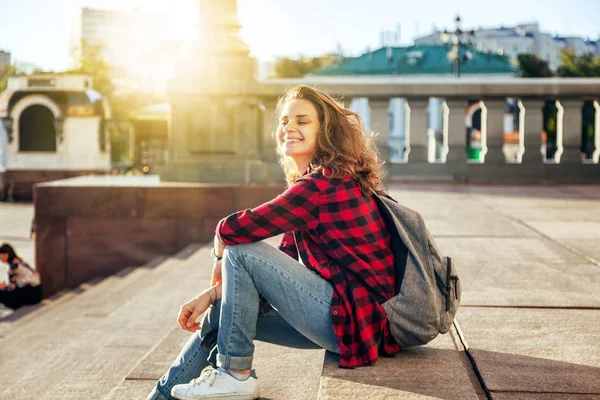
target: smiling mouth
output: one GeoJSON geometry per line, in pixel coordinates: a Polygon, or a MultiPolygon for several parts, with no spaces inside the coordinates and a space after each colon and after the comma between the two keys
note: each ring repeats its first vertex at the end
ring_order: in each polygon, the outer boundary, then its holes
{"type": "Polygon", "coordinates": [[[299,139],[292,139],[290,140],[286,140],[283,142],[287,145],[290,145],[300,143],[304,141],[305,140],[299,139]]]}

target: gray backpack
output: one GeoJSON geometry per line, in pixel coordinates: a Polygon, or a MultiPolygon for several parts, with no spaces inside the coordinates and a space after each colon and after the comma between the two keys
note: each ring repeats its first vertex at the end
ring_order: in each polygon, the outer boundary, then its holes
{"type": "Polygon", "coordinates": [[[395,257],[396,279],[396,295],[382,304],[390,323],[391,333],[398,344],[402,347],[409,347],[428,343],[440,333],[445,333],[450,329],[459,306],[461,295],[460,281],[454,266],[449,257],[443,257],[427,229],[420,214],[401,205],[388,195],[373,195],[392,238],[392,249],[395,257]]]}

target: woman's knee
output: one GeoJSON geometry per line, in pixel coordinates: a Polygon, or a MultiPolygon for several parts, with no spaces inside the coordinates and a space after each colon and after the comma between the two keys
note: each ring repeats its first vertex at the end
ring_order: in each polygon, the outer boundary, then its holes
{"type": "Polygon", "coordinates": [[[268,246],[267,244],[260,242],[253,243],[241,244],[230,246],[225,247],[225,256],[228,260],[227,264],[232,267],[235,267],[247,269],[248,266],[246,260],[246,256],[251,255],[255,256],[259,254],[263,251],[264,246],[268,246]]]}
{"type": "Polygon", "coordinates": [[[225,251],[230,257],[237,258],[238,256],[243,254],[254,253],[266,244],[259,242],[255,242],[253,243],[240,244],[234,245],[226,246],[225,251]]]}

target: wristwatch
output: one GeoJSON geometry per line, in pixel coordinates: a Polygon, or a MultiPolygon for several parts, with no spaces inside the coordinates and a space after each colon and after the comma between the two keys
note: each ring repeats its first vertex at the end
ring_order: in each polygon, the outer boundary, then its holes
{"type": "Polygon", "coordinates": [[[223,257],[222,256],[220,257],[216,255],[215,249],[214,247],[211,249],[210,256],[213,261],[213,263],[216,263],[222,260],[223,257]]]}

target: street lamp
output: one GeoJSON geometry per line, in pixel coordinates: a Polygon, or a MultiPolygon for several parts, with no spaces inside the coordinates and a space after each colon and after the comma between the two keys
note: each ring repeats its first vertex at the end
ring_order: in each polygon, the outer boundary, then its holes
{"type": "Polygon", "coordinates": [[[461,31],[461,19],[458,15],[455,20],[456,27],[454,31],[450,32],[445,30],[441,35],[442,42],[448,50],[448,58],[455,66],[455,70],[458,78],[460,78],[460,74],[461,64],[465,63],[473,57],[471,51],[474,46],[475,31],[473,30],[467,32],[461,31]],[[466,41],[464,36],[466,33],[466,41]]]}

